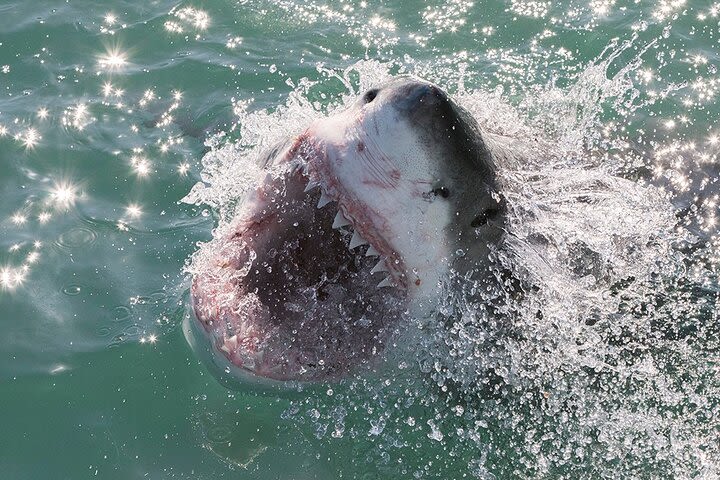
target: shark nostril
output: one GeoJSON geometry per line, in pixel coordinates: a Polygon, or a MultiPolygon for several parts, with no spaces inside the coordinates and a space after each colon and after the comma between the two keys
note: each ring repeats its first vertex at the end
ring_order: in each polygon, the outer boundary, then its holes
{"type": "Polygon", "coordinates": [[[450,196],[450,192],[448,188],[444,187],[439,187],[432,190],[431,193],[435,195],[435,196],[439,196],[443,198],[447,198],[450,196]]]}
{"type": "Polygon", "coordinates": [[[379,89],[372,89],[365,93],[365,94],[363,98],[364,99],[364,103],[371,103],[377,96],[379,92],[379,89]]]}

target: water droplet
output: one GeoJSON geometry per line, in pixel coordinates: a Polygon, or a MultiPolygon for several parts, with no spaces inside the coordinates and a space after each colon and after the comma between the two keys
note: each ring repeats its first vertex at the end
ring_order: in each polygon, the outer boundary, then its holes
{"type": "Polygon", "coordinates": [[[73,284],[66,286],[62,289],[63,293],[70,296],[75,296],[81,293],[81,286],[73,284]]]}

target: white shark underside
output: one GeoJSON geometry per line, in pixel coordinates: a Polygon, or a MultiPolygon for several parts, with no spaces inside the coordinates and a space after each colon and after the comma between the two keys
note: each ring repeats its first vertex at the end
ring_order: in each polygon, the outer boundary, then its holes
{"type": "Polygon", "coordinates": [[[405,314],[429,315],[449,272],[488,276],[488,254],[503,236],[504,206],[496,177],[495,150],[472,117],[454,103],[434,84],[403,76],[365,93],[355,104],[339,114],[313,123],[303,134],[280,145],[260,161],[269,174],[243,203],[238,216],[197,253],[203,267],[193,277],[192,296],[196,323],[216,358],[226,359],[228,368],[245,374],[277,380],[310,381],[343,377],[380,355],[405,314]]]}

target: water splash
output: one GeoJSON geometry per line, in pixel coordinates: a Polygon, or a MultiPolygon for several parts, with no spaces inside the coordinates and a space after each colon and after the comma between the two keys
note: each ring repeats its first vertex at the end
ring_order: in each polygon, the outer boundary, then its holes
{"type": "MultiPolygon", "coordinates": [[[[405,339],[412,352],[390,353],[384,380],[352,379],[333,392],[292,403],[285,416],[301,425],[309,423],[318,438],[343,442],[360,436],[378,439],[377,447],[363,453],[377,462],[379,472],[415,450],[433,449],[426,442],[439,442],[447,457],[405,471],[419,478],[433,471],[452,471],[451,459],[464,458],[469,472],[478,478],[517,476],[640,475],[671,471],[677,478],[717,474],[717,422],[711,420],[720,397],[717,375],[717,263],[698,264],[696,258],[710,258],[717,237],[701,238],[687,228],[676,208],[677,193],[646,173],[662,156],[645,156],[616,125],[686,86],[668,82],[659,96],[640,90],[636,79],[645,58],[657,44],[653,40],[638,49],[636,38],[624,43],[614,42],[594,61],[567,78],[534,87],[515,103],[502,88],[490,92],[466,87],[467,76],[444,84],[461,104],[479,119],[483,127],[511,147],[523,161],[507,161],[502,171],[510,212],[508,242],[495,253],[502,288],[486,297],[503,300],[493,309],[467,300],[474,284],[460,278],[439,306],[436,320],[414,323],[405,339]],[[356,391],[372,392],[356,400],[356,391]]],[[[204,177],[184,201],[212,206],[221,212],[221,224],[232,217],[237,199],[253,185],[259,173],[253,159],[287,134],[295,133],[314,119],[342,108],[359,92],[395,73],[427,74],[430,66],[409,61],[388,65],[364,60],[342,71],[320,67],[318,80],[301,79],[285,104],[272,111],[250,111],[248,103],[236,103],[238,141],[212,140],[212,151],[203,159],[204,177]]]]}

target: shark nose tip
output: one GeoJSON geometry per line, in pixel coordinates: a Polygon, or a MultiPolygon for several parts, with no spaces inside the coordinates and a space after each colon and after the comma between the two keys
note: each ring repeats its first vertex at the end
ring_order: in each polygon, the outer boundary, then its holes
{"type": "Polygon", "coordinates": [[[424,105],[439,105],[448,102],[448,96],[442,89],[431,83],[418,81],[414,81],[409,84],[408,83],[405,98],[405,104],[411,108],[424,105]]]}

